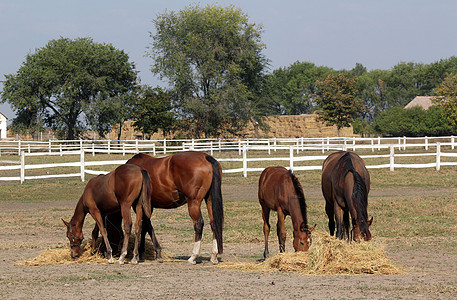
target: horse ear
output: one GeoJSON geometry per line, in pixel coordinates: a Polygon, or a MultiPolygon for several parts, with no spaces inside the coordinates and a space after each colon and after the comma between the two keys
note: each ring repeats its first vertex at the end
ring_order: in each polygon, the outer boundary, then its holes
{"type": "Polygon", "coordinates": [[[317,225],[318,224],[314,224],[314,226],[310,227],[309,230],[311,232],[314,230],[317,225]]]}
{"type": "Polygon", "coordinates": [[[68,222],[62,219],[61,219],[66,226],[67,227],[71,226],[70,225],[68,222]]]}
{"type": "Polygon", "coordinates": [[[367,222],[368,226],[371,226],[373,219],[373,217],[371,217],[371,219],[367,222]]]}

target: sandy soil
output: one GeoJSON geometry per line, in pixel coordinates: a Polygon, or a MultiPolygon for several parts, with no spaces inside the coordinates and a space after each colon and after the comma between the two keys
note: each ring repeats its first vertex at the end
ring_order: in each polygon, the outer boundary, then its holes
{"type": "MultiPolygon", "coordinates": [[[[5,299],[63,299],[96,299],[100,298],[131,299],[147,298],[162,299],[341,299],[365,298],[384,299],[457,299],[457,246],[453,252],[449,250],[449,244],[457,245],[457,237],[443,238],[397,238],[386,242],[387,252],[392,259],[406,269],[406,273],[399,275],[319,276],[305,276],[288,273],[257,273],[218,268],[209,262],[209,243],[202,245],[202,257],[197,265],[193,266],[185,262],[193,246],[165,240],[161,241],[165,250],[174,253],[176,259],[172,262],[159,263],[147,261],[138,265],[68,265],[32,267],[14,265],[18,261],[32,258],[40,254],[41,250],[67,244],[63,229],[53,225],[46,230],[20,230],[21,223],[50,222],[58,223],[63,210],[74,209],[74,200],[65,200],[46,203],[17,203],[10,201],[0,202],[0,298],[5,299]],[[43,215],[42,211],[52,209],[53,213],[49,216],[43,215]],[[10,217],[13,211],[16,218],[10,217]]],[[[258,254],[263,251],[261,242],[243,245],[226,243],[222,262],[247,261],[250,254],[258,254]]],[[[228,199],[248,194],[255,197],[256,185],[224,187],[224,196],[228,199]]],[[[393,189],[384,192],[391,193],[406,192],[393,189]]],[[[414,193],[426,192],[415,189],[407,192],[414,193]]],[[[276,241],[272,241],[271,249],[276,249],[276,241]]]]}

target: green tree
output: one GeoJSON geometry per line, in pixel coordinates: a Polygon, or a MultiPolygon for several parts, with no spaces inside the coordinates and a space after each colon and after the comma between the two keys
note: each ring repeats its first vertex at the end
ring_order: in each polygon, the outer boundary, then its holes
{"type": "Polygon", "coordinates": [[[235,134],[249,122],[254,115],[260,111],[256,109],[259,101],[254,101],[259,95],[259,86],[258,81],[268,62],[261,53],[264,46],[261,42],[261,28],[248,22],[248,16],[234,6],[222,7],[215,5],[209,5],[203,8],[196,5],[177,12],[166,12],[160,15],[153,21],[155,26],[155,33],[151,33],[152,42],[149,55],[153,59],[152,72],[168,80],[179,102],[179,112],[181,116],[192,119],[195,125],[195,132],[197,136],[218,136],[227,132],[235,134]]]}
{"type": "MultiPolygon", "coordinates": [[[[46,125],[58,131],[64,132],[67,139],[73,139],[88,126],[90,117],[98,123],[97,129],[103,135],[119,120],[104,108],[115,107],[117,111],[122,109],[122,103],[118,103],[122,94],[132,90],[136,81],[136,74],[133,63],[128,62],[128,55],[108,44],[95,43],[89,38],[78,38],[73,40],[65,38],[56,39],[49,41],[45,47],[38,49],[33,53],[28,55],[16,74],[7,75],[1,97],[3,102],[8,102],[14,110],[19,112],[20,117],[24,116],[25,111],[33,112],[25,119],[23,124],[28,127],[42,122],[46,125]],[[104,112],[102,117],[93,117],[102,111],[104,112]],[[114,100],[117,104],[111,105],[114,100]]],[[[14,120],[20,123],[21,117],[14,120]]]]}
{"type": "Polygon", "coordinates": [[[447,119],[443,117],[443,111],[441,107],[431,107],[427,110],[424,110],[420,107],[413,107],[409,109],[405,109],[401,106],[399,106],[388,109],[380,115],[373,124],[373,129],[382,135],[387,136],[434,136],[454,134],[455,130],[447,119]]]}
{"type": "Polygon", "coordinates": [[[312,113],[314,109],[313,96],[316,91],[316,81],[323,79],[329,74],[334,71],[332,69],[325,67],[318,67],[309,62],[296,62],[286,68],[280,68],[276,70],[269,76],[269,80],[271,87],[270,96],[276,104],[275,114],[279,114],[292,115],[308,113],[312,113]]]}
{"type": "Polygon", "coordinates": [[[343,72],[335,75],[331,74],[327,76],[325,80],[321,81],[317,81],[317,85],[316,102],[322,110],[316,111],[319,115],[319,120],[323,121],[328,125],[336,125],[338,129],[338,136],[340,136],[340,129],[344,127],[349,127],[351,123],[363,110],[364,108],[363,100],[358,96],[358,92],[356,88],[357,78],[349,76],[346,72],[343,72]]]}
{"type": "Polygon", "coordinates": [[[438,96],[434,98],[434,102],[443,108],[443,114],[449,121],[453,126],[457,127],[457,74],[449,74],[439,86],[435,90],[435,95],[438,96]]]}
{"type": "Polygon", "coordinates": [[[142,86],[136,99],[133,110],[134,127],[141,132],[146,133],[152,136],[152,135],[162,129],[165,135],[173,130],[176,122],[174,114],[172,110],[173,109],[172,100],[170,93],[163,91],[160,87],[153,88],[149,86],[142,86]]]}

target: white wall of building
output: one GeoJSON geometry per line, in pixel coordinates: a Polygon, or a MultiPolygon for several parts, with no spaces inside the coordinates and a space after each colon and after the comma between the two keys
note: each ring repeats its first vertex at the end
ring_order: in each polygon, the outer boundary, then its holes
{"type": "Polygon", "coordinates": [[[1,112],[0,114],[0,139],[5,139],[7,136],[7,119],[1,112]]]}

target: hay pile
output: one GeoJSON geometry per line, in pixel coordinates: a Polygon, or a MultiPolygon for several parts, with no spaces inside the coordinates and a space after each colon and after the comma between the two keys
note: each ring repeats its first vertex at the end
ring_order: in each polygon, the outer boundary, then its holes
{"type": "MultiPolygon", "coordinates": [[[[76,259],[71,258],[69,246],[61,249],[49,249],[45,250],[38,256],[29,260],[17,262],[16,265],[29,266],[58,265],[83,264],[107,264],[107,260],[100,251],[101,238],[99,238],[96,243],[95,247],[97,250],[94,255],[91,255],[91,246],[90,241],[82,243],[80,250],[80,256],[76,259]]],[[[145,247],[146,247],[146,251],[144,255],[144,260],[155,260],[155,252],[152,243],[147,241],[145,247]]],[[[129,240],[128,253],[126,262],[128,263],[133,255],[134,240],[132,236],[129,240]]],[[[172,261],[173,259],[166,253],[162,252],[163,261],[172,261]]]]}
{"type": "Polygon", "coordinates": [[[45,250],[38,256],[34,258],[16,263],[17,265],[28,266],[58,265],[81,264],[106,264],[107,261],[101,254],[97,253],[91,256],[91,247],[89,243],[83,243],[81,249],[81,253],[80,257],[76,259],[72,259],[70,255],[70,251],[69,247],[62,249],[49,249],[45,250]]]}
{"type": "Polygon", "coordinates": [[[402,272],[401,268],[393,264],[386,256],[384,248],[375,246],[374,242],[349,243],[336,239],[328,234],[323,232],[315,231],[313,234],[313,243],[308,252],[294,252],[278,254],[261,263],[256,264],[236,263],[223,263],[219,267],[234,268],[250,271],[265,272],[271,271],[292,272],[308,275],[330,275],[343,274],[347,275],[366,274],[398,274],[402,272]]]}

